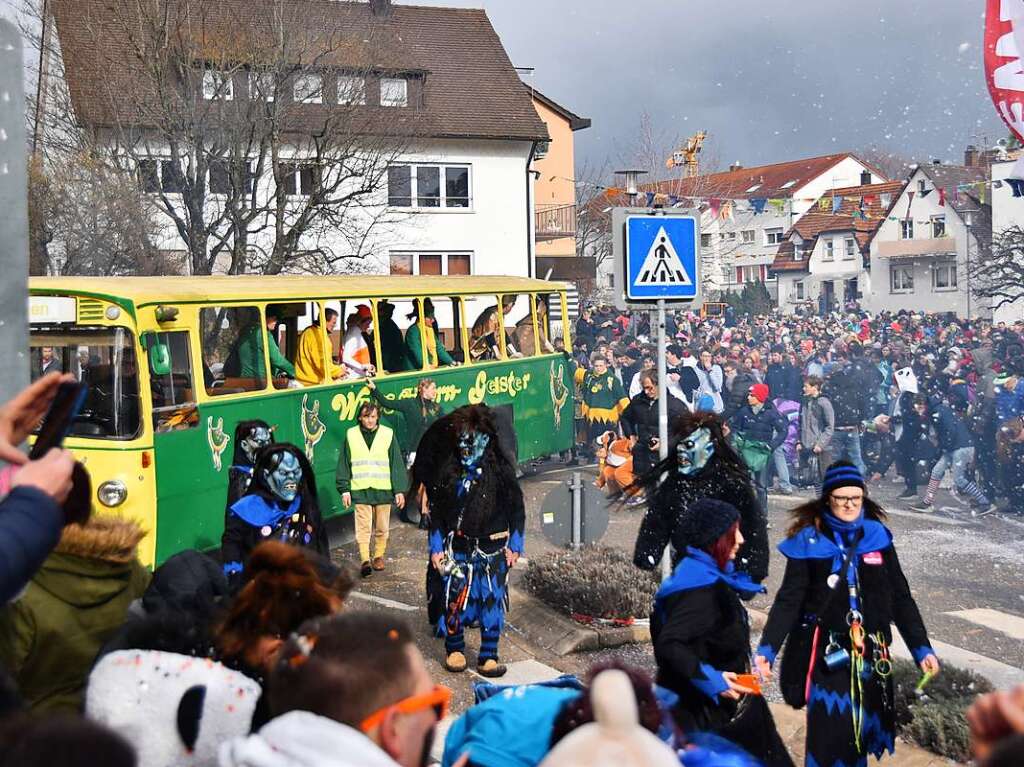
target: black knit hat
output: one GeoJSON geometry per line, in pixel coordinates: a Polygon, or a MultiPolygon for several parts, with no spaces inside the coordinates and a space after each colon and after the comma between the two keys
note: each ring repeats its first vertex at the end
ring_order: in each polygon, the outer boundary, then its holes
{"type": "Polygon", "coordinates": [[[822,497],[827,499],[833,491],[842,487],[858,487],[863,490],[867,490],[863,475],[855,465],[848,461],[837,461],[829,466],[824,477],[822,487],[822,497]]]}
{"type": "Polygon", "coordinates": [[[731,526],[739,520],[740,514],[736,507],[729,503],[711,498],[703,498],[690,505],[687,510],[686,515],[687,520],[686,529],[689,545],[699,549],[705,549],[713,544],[728,531],[731,526]]]}

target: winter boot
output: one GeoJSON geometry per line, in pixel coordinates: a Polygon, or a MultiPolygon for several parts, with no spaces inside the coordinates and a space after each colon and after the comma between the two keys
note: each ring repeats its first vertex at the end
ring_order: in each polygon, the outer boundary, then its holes
{"type": "Polygon", "coordinates": [[[498,663],[497,659],[489,658],[477,664],[477,672],[482,676],[490,678],[497,678],[503,676],[507,671],[507,667],[503,664],[498,663]]]}
{"type": "Polygon", "coordinates": [[[447,655],[444,665],[447,671],[454,673],[460,673],[466,670],[468,664],[465,655],[459,651],[454,651],[447,655]]]}

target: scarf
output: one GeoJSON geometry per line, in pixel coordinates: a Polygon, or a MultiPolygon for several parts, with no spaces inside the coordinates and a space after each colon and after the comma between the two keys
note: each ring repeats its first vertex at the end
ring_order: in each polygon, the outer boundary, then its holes
{"type": "Polygon", "coordinates": [[[670,577],[662,583],[655,596],[654,609],[656,613],[661,614],[664,608],[664,602],[674,594],[707,586],[721,580],[741,596],[749,598],[758,593],[766,593],[766,588],[753,582],[746,572],[735,572],[734,562],[728,562],[723,570],[707,552],[687,546],[686,555],[680,562],[670,577]]]}
{"type": "MultiPolygon", "coordinates": [[[[809,525],[779,544],[778,550],[789,559],[832,559],[832,572],[838,572],[841,567],[845,551],[829,536],[829,530],[820,531],[813,525],[809,525]]],[[[869,519],[862,519],[859,528],[863,534],[856,543],[855,554],[860,555],[889,548],[892,544],[892,534],[881,522],[869,519]]],[[[844,530],[840,529],[838,534],[851,533],[856,536],[856,523],[846,523],[836,520],[840,526],[851,525],[852,529],[844,530]]]]}
{"type": "Polygon", "coordinates": [[[262,527],[266,526],[275,527],[279,524],[281,520],[298,512],[301,505],[301,495],[297,495],[286,509],[282,509],[277,503],[271,502],[257,493],[253,493],[240,498],[231,508],[231,512],[253,527],[262,527]]]}

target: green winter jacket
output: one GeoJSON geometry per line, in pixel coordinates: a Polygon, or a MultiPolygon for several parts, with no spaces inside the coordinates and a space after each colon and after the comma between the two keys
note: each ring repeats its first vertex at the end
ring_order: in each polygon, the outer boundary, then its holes
{"type": "Polygon", "coordinates": [[[136,559],[136,548],[144,533],[134,522],[111,517],[96,517],[85,526],[72,525],[66,528],[56,549],[46,560],[23,594],[0,610],[0,661],[15,681],[26,704],[35,712],[77,712],[81,710],[88,676],[99,649],[123,625],[130,603],[142,595],[150,580],[150,574],[136,559]]]}

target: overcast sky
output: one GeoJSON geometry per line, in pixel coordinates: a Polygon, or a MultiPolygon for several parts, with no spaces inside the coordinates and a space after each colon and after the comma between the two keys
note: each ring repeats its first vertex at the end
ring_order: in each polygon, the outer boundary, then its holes
{"type": "MultiPolygon", "coordinates": [[[[960,160],[966,143],[994,142],[1006,134],[987,95],[982,66],[983,3],[971,0],[752,0],[459,0],[417,0],[418,4],[485,7],[515,66],[535,68],[533,83],[552,98],[593,121],[593,128],[577,133],[578,164],[618,164],[634,158],[642,113],[648,113],[661,144],[703,129],[710,133],[706,161],[723,164],[738,160],[746,166],[874,146],[916,159],[960,160]]],[[[0,14],[20,1],[0,0],[0,14]]]]}

